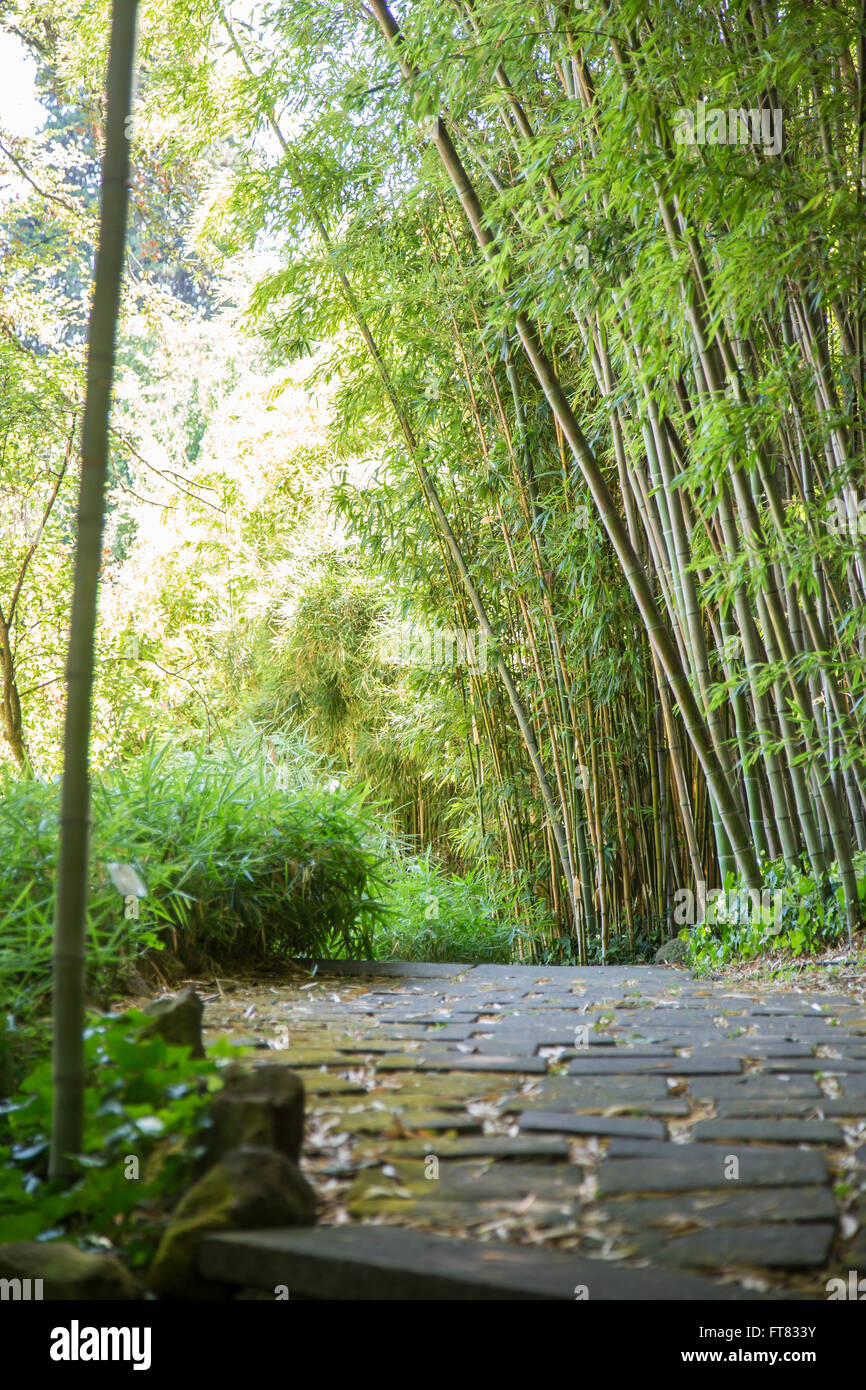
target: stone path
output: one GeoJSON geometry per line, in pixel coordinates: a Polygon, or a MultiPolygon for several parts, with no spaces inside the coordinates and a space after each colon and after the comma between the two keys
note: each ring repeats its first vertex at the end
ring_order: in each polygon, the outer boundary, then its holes
{"type": "Polygon", "coordinates": [[[322,1225],[315,1231],[212,1237],[203,1256],[210,1272],[271,1290],[280,1281],[317,1297],[571,1297],[584,1285],[590,1298],[826,1298],[826,1281],[866,1267],[866,1010],[851,997],[715,985],[660,967],[554,968],[550,967],[324,963],[307,985],[227,992],[205,1010],[211,1036],[244,1032],[270,1063],[278,1055],[302,1074],[308,1098],[304,1169],[322,1198],[322,1225]]]}

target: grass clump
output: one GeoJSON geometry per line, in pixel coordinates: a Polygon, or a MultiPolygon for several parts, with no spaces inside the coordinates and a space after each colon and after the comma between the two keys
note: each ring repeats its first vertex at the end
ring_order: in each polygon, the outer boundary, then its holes
{"type": "MultiPolygon", "coordinates": [[[[770,954],[797,957],[819,954],[847,935],[842,884],[837,864],[832,863],[822,881],[804,868],[793,873],[780,861],[766,865],[762,894],[751,893],[733,876],[724,891],[708,898],[705,918],[691,930],[679,932],[688,945],[690,965],[699,975],[739,961],[749,961],[770,954]]],[[[866,855],[858,853],[853,856],[860,902],[866,901],[866,855]]]]}
{"type": "Polygon", "coordinates": [[[432,962],[505,963],[512,959],[515,929],[509,918],[507,906],[484,881],[480,873],[470,872],[460,876],[449,875],[434,858],[429,848],[422,856],[409,856],[396,852],[388,871],[385,900],[388,916],[377,926],[373,939],[373,958],[432,962]]]}
{"type": "MultiPolygon", "coordinates": [[[[289,764],[277,769],[268,757],[224,749],[189,753],[152,745],[139,756],[95,777],[93,786],[87,960],[90,993],[110,993],[119,973],[145,951],[168,945],[184,959],[247,960],[273,954],[295,956],[370,955],[373,931],[382,918],[377,837],[358,795],[300,783],[289,764]]],[[[49,999],[59,817],[60,782],[7,781],[0,790],[0,987],[6,1026],[0,1034],[0,1070],[15,1034],[18,1050],[49,999]]]]}

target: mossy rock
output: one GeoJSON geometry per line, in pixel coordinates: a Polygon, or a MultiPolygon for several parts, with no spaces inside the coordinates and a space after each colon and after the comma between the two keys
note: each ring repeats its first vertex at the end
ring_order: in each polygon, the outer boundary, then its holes
{"type": "Polygon", "coordinates": [[[141,1289],[129,1271],[114,1256],[81,1250],[66,1242],[21,1241],[0,1245],[0,1279],[9,1280],[42,1279],[42,1299],[63,1301],[94,1300],[126,1301],[142,1298],[141,1289]]]}
{"type": "Polygon", "coordinates": [[[256,1147],[275,1149],[294,1162],[299,1161],[304,1127],[304,1088],[301,1078],[286,1066],[276,1063],[251,1068],[233,1063],[223,1071],[224,1086],[210,1102],[211,1127],[206,1138],[207,1155],[212,1163],[235,1148],[256,1147]]]}
{"type": "Polygon", "coordinates": [[[176,995],[165,996],[145,1005],[143,1012],[154,1021],[142,1029],[142,1039],[157,1035],[161,1036],[170,1045],[190,1047],[192,1057],[203,1058],[205,1054],[202,1037],[203,1003],[193,988],[188,988],[176,995]]]}
{"type": "Polygon", "coordinates": [[[686,941],[677,937],[664,943],[655,954],[655,964],[684,965],[688,963],[688,947],[686,941]]]}
{"type": "Polygon", "coordinates": [[[215,1297],[215,1286],[203,1279],[197,1268],[197,1250],[203,1235],[219,1230],[264,1229],[282,1226],[314,1224],[316,1213],[316,1195],[293,1162],[283,1155],[267,1148],[243,1147],[231,1151],[182,1197],[161,1240],[148,1274],[148,1287],[161,1298],[202,1299],[215,1297]]]}

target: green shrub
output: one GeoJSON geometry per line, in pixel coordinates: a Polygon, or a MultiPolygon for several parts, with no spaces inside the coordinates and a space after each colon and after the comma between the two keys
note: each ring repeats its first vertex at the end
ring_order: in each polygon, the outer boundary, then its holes
{"type": "MultiPolygon", "coordinates": [[[[304,957],[371,953],[373,928],[381,919],[379,864],[373,827],[357,795],[294,784],[291,769],[282,785],[268,760],[228,751],[188,753],[157,746],[94,779],[92,798],[91,876],[88,918],[88,971],[90,988],[109,988],[118,970],[146,949],[169,944],[183,956],[194,950],[227,960],[279,952],[304,957]],[[120,870],[141,880],[146,897],[127,896],[120,870]]],[[[40,1012],[49,995],[55,878],[59,825],[59,783],[9,781],[3,786],[0,807],[0,993],[18,1031],[40,1012]]]]}
{"type": "Polygon", "coordinates": [[[654,915],[649,917],[639,916],[635,918],[634,945],[632,949],[626,923],[620,923],[617,932],[612,929],[603,958],[599,938],[588,941],[588,965],[612,965],[642,963],[650,963],[654,960],[655,954],[666,938],[664,919],[654,915]]]}
{"type": "Polygon", "coordinates": [[[151,1251],[157,1226],[180,1192],[190,1185],[193,1166],[202,1157],[204,1132],[209,1125],[208,1095],[222,1085],[218,1062],[239,1052],[223,1040],[210,1047],[207,1059],[192,1059],[187,1048],[170,1046],[159,1035],[143,1040],[138,1034],[148,1018],[132,1011],[124,1015],[93,1018],[85,1035],[88,1081],[85,1091],[84,1145],[76,1161],[77,1173],[71,1180],[51,1181],[47,1176],[53,1091],[50,1059],[40,1062],[11,1100],[0,1107],[0,1225],[5,1240],[84,1238],[104,1247],[107,1242],[125,1247],[132,1264],[142,1262],[151,1251]],[[137,1160],[138,1172],[130,1167],[131,1158],[137,1160]],[[159,1163],[149,1163],[158,1150],[159,1163]]]}
{"type": "Polygon", "coordinates": [[[485,886],[480,875],[469,873],[460,877],[449,875],[433,858],[429,848],[423,856],[413,857],[397,854],[390,869],[385,897],[388,919],[377,927],[373,941],[374,958],[440,962],[508,962],[512,959],[513,929],[508,920],[507,906],[485,886]]]}
{"type": "MultiPolygon", "coordinates": [[[[690,964],[699,974],[740,959],[749,960],[764,954],[789,952],[796,956],[821,952],[846,933],[843,891],[837,864],[831,865],[823,883],[807,871],[791,873],[780,860],[765,867],[764,886],[769,899],[763,904],[751,900],[748,892],[738,879],[731,878],[718,907],[691,931],[679,933],[688,943],[690,964]]],[[[866,856],[858,854],[854,856],[860,900],[866,899],[866,856]]]]}

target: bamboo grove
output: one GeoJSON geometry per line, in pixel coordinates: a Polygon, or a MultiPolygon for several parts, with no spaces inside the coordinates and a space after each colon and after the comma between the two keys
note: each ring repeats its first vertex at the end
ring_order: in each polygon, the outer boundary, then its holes
{"type": "Polygon", "coordinates": [[[250,149],[217,211],[227,249],[254,245],[264,233],[281,245],[281,263],[256,285],[251,313],[279,361],[330,341],[329,369],[340,377],[337,454],[376,458],[373,480],[338,491],[343,515],[381,571],[438,622],[486,636],[488,668],[450,673],[464,710],[465,765],[488,837],[506,873],[530,878],[580,959],[604,957],[612,944],[666,918],[680,887],[737,882],[750,888],[804,871],[839,895],[850,933],[860,924],[855,857],[866,849],[863,676],[866,568],[864,455],[866,112],[866,22],[861,4],[616,0],[550,3],[298,0],[238,18],[219,5],[175,6],[170,41],[162,8],[147,29],[141,98],[145,110],[171,111],[190,140],[206,126],[250,149]]]}

